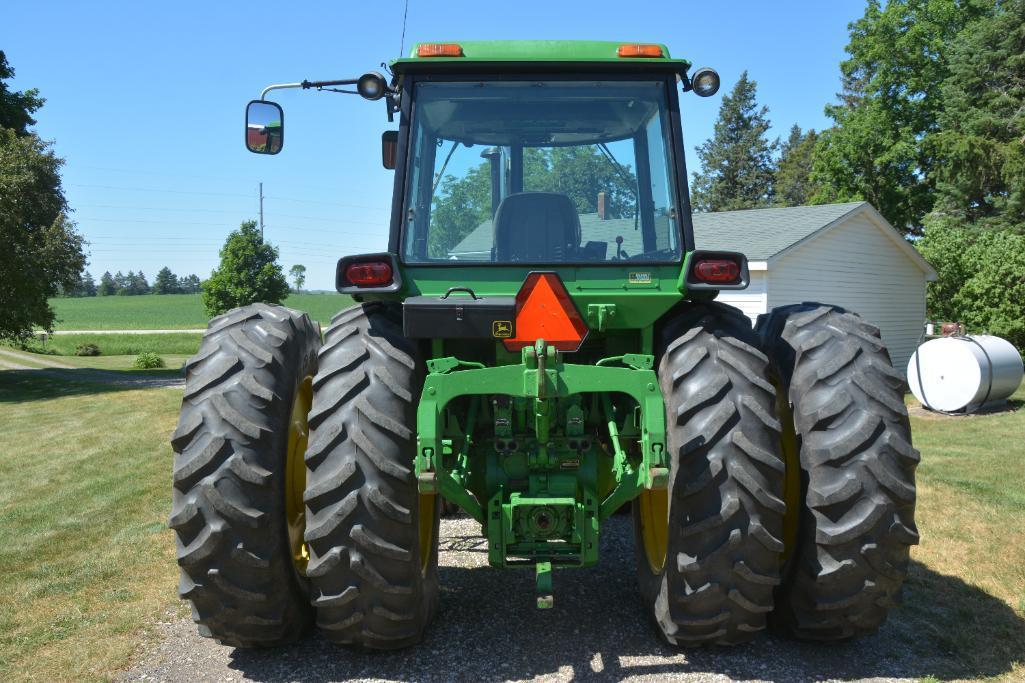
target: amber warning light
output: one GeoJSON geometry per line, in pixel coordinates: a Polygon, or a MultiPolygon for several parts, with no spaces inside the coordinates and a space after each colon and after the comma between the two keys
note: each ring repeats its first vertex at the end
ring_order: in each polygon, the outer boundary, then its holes
{"type": "Polygon", "coordinates": [[[661,58],[664,56],[661,46],[654,44],[623,44],[618,47],[617,54],[619,58],[661,58]]]}
{"type": "Polygon", "coordinates": [[[459,44],[445,43],[429,43],[427,44],[420,44],[417,49],[417,56],[421,58],[432,57],[460,57],[464,56],[462,48],[459,44]]]}
{"type": "Polygon", "coordinates": [[[516,297],[516,336],[502,340],[508,351],[518,351],[527,346],[534,345],[538,339],[544,339],[548,345],[565,352],[577,351],[587,334],[588,328],[558,275],[550,272],[528,274],[516,297]]]}

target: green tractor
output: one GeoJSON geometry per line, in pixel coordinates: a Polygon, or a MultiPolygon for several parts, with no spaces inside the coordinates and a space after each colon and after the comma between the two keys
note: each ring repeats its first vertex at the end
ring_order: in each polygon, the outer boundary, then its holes
{"type": "Polygon", "coordinates": [[[473,42],[420,44],[390,65],[392,76],[272,85],[247,110],[246,146],[273,155],[284,145],[283,114],[265,93],[285,87],[352,92],[384,102],[398,129],[383,134],[383,163],[395,173],[388,252],[340,258],[336,286],[358,303],[336,315],[325,333],[303,313],[259,303],[212,319],[198,353],[189,363],[181,417],[172,438],[175,455],[172,526],[176,533],[181,596],[191,602],[200,633],[236,647],[289,643],[315,625],[333,642],[385,650],[419,642],[439,605],[438,524],[443,510],[458,507],[481,524],[491,566],[533,569],[538,608],[553,607],[553,570],[595,565],[604,521],[628,504],[632,510],[640,595],[659,633],[672,645],[743,643],[770,624],[806,640],[835,641],[875,631],[898,600],[917,532],[913,521],[915,464],[901,375],[894,370],[877,328],[839,307],[809,302],[775,309],[754,325],[738,310],[714,301],[719,292],[747,286],[747,259],[739,252],[702,252],[693,242],[678,93],[715,94],[718,74],[671,57],[664,45],[593,42],[473,42]]]}

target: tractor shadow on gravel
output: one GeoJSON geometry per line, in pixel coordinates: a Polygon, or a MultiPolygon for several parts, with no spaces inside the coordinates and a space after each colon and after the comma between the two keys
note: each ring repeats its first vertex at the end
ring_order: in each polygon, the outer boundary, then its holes
{"type": "Polygon", "coordinates": [[[714,674],[777,681],[897,677],[950,679],[999,675],[1011,671],[1014,663],[1025,659],[1025,621],[1002,601],[955,577],[938,574],[914,562],[905,590],[905,601],[878,634],[849,644],[818,646],[765,634],[747,646],[677,651],[661,644],[637,596],[631,518],[615,515],[604,528],[600,566],[591,569],[555,571],[555,605],[553,610],[539,611],[533,605],[533,573],[528,571],[497,571],[486,567],[486,547],[477,544],[479,525],[464,516],[443,520],[440,575],[442,586],[441,610],[420,647],[392,653],[364,652],[335,647],[316,634],[289,648],[265,651],[234,649],[228,665],[254,681],[321,681],[369,678],[416,681],[497,681],[509,679],[582,680],[617,680],[632,676],[646,676],[656,680],[685,680],[714,674]]]}

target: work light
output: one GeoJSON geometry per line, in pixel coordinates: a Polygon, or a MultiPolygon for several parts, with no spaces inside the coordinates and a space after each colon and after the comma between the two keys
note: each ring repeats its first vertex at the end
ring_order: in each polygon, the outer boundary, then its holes
{"type": "Polygon", "coordinates": [[[379,72],[370,72],[361,76],[357,82],[357,92],[364,98],[370,100],[378,100],[386,94],[387,90],[387,84],[384,77],[379,72]]]}
{"type": "Polygon", "coordinates": [[[718,74],[714,69],[703,67],[697,70],[691,78],[691,87],[696,94],[703,97],[708,97],[713,95],[718,91],[720,84],[720,79],[718,74]]]}

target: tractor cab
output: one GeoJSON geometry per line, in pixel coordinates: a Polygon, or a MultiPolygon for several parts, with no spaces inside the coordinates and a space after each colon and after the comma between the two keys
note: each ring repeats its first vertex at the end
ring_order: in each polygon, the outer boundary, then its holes
{"type": "Polygon", "coordinates": [[[404,223],[399,246],[404,264],[519,264],[564,266],[615,263],[679,263],[683,254],[682,197],[678,195],[672,136],[669,132],[669,82],[664,79],[608,80],[580,75],[580,80],[504,79],[412,82],[414,109],[407,148],[406,186],[402,195],[404,223]]]}

